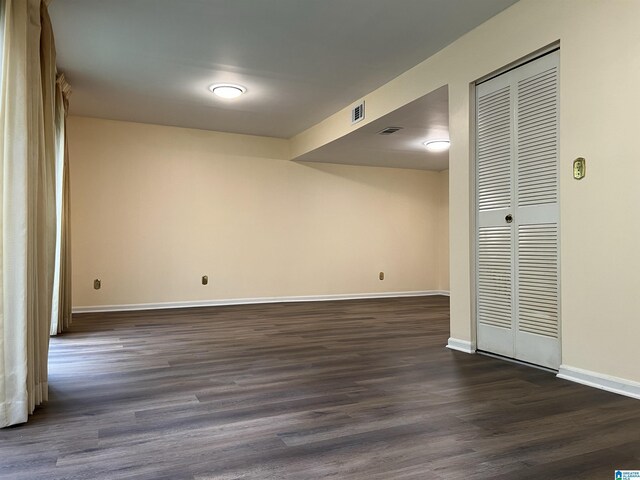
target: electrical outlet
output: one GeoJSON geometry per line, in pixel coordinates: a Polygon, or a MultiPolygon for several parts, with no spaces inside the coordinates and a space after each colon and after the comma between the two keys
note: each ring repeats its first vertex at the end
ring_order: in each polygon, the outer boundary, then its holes
{"type": "Polygon", "coordinates": [[[384,280],[384,274],[385,276],[384,272],[380,272],[379,275],[379,280],[382,280],[380,281],[384,280]]]}
{"type": "Polygon", "coordinates": [[[93,287],[95,290],[99,290],[101,287],[101,280],[99,279],[95,279],[93,283],[93,287]]]}
{"type": "Polygon", "coordinates": [[[208,276],[204,275],[203,277],[202,275],[202,285],[207,285],[208,283],[208,276]]]}

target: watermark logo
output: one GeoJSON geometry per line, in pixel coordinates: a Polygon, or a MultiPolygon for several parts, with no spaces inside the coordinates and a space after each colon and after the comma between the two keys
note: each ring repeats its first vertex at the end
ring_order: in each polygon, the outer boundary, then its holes
{"type": "Polygon", "coordinates": [[[640,480],[640,470],[616,470],[614,476],[614,480],[640,480]]]}

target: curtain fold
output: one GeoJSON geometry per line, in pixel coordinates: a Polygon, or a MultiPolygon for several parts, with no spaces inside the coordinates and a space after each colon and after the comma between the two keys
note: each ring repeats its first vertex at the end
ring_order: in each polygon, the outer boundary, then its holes
{"type": "Polygon", "coordinates": [[[47,366],[55,265],[57,220],[56,211],[56,84],[55,49],[52,29],[45,2],[41,0],[1,0],[0,9],[2,71],[0,75],[0,180],[1,197],[0,306],[0,427],[25,422],[36,406],[48,399],[47,366]]]}
{"type": "Polygon", "coordinates": [[[2,351],[0,369],[0,425],[4,426],[26,421],[28,410],[27,388],[27,315],[26,311],[27,265],[27,160],[28,155],[27,140],[28,134],[27,111],[27,46],[28,6],[26,2],[4,1],[2,5],[2,67],[0,90],[0,133],[2,169],[2,302],[0,328],[2,351]]]}
{"type": "Polygon", "coordinates": [[[56,212],[57,216],[56,235],[56,249],[52,306],[51,335],[55,335],[64,331],[70,326],[72,305],[71,300],[71,264],[70,243],[71,239],[70,224],[70,209],[69,205],[70,193],[68,153],[68,144],[66,130],[66,123],[71,89],[64,75],[60,74],[57,78],[56,85],[56,101],[55,105],[56,115],[56,212]]]}

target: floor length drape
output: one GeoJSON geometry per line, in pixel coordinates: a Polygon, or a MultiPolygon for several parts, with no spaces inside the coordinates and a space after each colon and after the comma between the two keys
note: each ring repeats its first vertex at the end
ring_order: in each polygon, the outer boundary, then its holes
{"type": "Polygon", "coordinates": [[[0,226],[2,239],[0,279],[0,427],[25,422],[36,406],[48,398],[47,361],[51,317],[56,241],[55,158],[56,135],[55,131],[56,75],[53,34],[45,3],[40,0],[2,0],[1,24],[2,28],[2,73],[0,79],[0,156],[2,215],[0,226]]]}

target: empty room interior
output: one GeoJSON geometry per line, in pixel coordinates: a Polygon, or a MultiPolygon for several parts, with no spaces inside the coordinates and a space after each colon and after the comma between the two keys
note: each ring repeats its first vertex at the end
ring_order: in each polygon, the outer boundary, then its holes
{"type": "Polygon", "coordinates": [[[609,479],[640,478],[640,217],[640,144],[637,139],[640,105],[640,1],[632,0],[85,0],[0,0],[1,249],[0,292],[0,479],[294,480],[609,479]]]}

